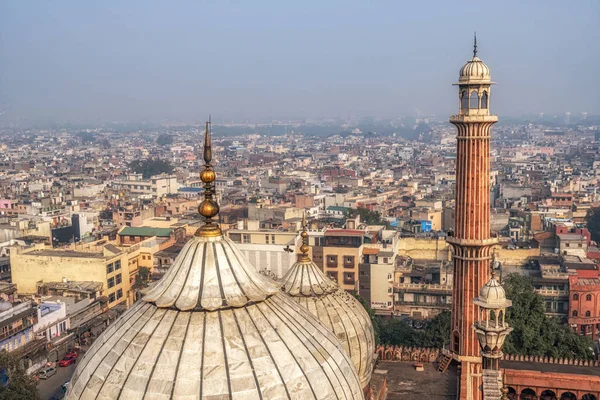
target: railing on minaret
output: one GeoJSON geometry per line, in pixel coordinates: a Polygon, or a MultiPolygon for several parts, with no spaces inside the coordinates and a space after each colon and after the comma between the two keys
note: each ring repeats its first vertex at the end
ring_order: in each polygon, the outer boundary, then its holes
{"type": "MultiPolygon", "coordinates": [[[[492,83],[489,69],[477,55],[477,44],[475,39],[472,59],[463,66],[457,83],[459,98],[459,113],[450,117],[450,121],[457,129],[455,228],[453,233],[446,239],[452,248],[453,253],[454,273],[450,349],[456,361],[463,363],[462,370],[475,377],[481,374],[481,358],[477,336],[473,327],[476,320],[477,312],[473,300],[490,278],[489,271],[493,247],[498,241],[490,235],[490,128],[499,119],[490,113],[490,96],[492,83]]],[[[474,388],[482,384],[474,378],[468,385],[468,391],[461,386],[460,399],[476,399],[474,388]]]]}

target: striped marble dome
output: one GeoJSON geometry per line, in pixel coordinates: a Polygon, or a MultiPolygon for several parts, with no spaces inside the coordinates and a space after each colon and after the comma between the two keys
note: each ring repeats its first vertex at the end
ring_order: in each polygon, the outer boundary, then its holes
{"type": "Polygon", "coordinates": [[[333,332],[343,345],[346,352],[350,357],[357,371],[363,388],[369,384],[375,358],[374,330],[369,315],[357,299],[344,290],[339,288],[337,284],[326,277],[316,264],[306,257],[294,264],[282,279],[282,290],[296,302],[308,310],[333,332]]]}
{"type": "Polygon", "coordinates": [[[97,339],[78,364],[67,393],[66,399],[355,399],[363,399],[362,387],[352,362],[345,353],[340,342],[318,319],[280,292],[279,286],[269,279],[258,274],[229,239],[219,235],[214,237],[195,236],[188,242],[160,282],[118,319],[97,339]]]}
{"type": "Polygon", "coordinates": [[[459,83],[489,83],[491,79],[490,69],[480,58],[474,55],[472,59],[467,62],[461,69],[459,75],[459,83]]]}

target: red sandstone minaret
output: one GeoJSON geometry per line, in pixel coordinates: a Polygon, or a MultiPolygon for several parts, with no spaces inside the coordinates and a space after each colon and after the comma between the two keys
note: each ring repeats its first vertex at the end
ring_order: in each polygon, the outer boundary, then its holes
{"type": "Polygon", "coordinates": [[[454,359],[461,364],[460,391],[460,399],[481,400],[481,361],[479,345],[473,325],[477,318],[477,310],[472,301],[490,278],[490,265],[492,254],[492,246],[497,243],[497,239],[491,237],[490,228],[490,128],[499,118],[489,113],[491,80],[490,71],[487,65],[477,57],[477,42],[475,37],[473,56],[461,69],[458,83],[459,105],[459,113],[450,117],[450,122],[457,127],[456,194],[455,227],[453,236],[446,238],[453,250],[454,274],[450,347],[454,359]]]}

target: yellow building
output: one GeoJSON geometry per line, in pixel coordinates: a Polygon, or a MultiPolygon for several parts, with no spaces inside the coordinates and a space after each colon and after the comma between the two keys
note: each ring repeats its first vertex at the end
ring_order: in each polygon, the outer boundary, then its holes
{"type": "Polygon", "coordinates": [[[73,281],[94,281],[103,283],[102,295],[107,296],[109,300],[109,308],[121,304],[129,306],[133,298],[131,291],[131,273],[128,252],[120,249],[113,245],[108,244],[103,246],[92,246],[70,250],[48,248],[43,245],[27,248],[17,247],[11,248],[11,262],[12,282],[17,285],[19,294],[32,294],[36,293],[38,282],[55,282],[64,280],[73,281]]]}

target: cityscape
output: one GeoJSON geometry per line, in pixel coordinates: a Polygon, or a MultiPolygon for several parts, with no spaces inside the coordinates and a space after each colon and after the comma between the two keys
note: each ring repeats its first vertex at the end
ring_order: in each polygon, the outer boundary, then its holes
{"type": "MultiPolygon", "coordinates": [[[[127,53],[119,67],[139,76],[108,78],[82,57],[81,66],[100,80],[89,84],[90,98],[76,102],[69,94],[88,85],[60,74],[71,69],[50,57],[46,74],[57,73],[46,87],[65,86],[46,107],[41,105],[43,84],[23,83],[32,66],[16,67],[22,57],[44,55],[46,51],[23,36],[15,46],[2,44],[1,53],[14,57],[0,75],[0,399],[314,399],[599,400],[600,394],[600,113],[597,78],[589,80],[582,60],[569,60],[571,71],[558,79],[557,99],[544,97],[545,90],[523,81],[538,75],[515,57],[512,64],[501,24],[513,19],[499,10],[499,22],[473,22],[478,31],[441,39],[451,55],[440,56],[432,81],[417,82],[428,61],[414,59],[401,67],[406,94],[434,90],[428,111],[420,93],[395,111],[387,105],[391,90],[374,101],[357,77],[352,97],[336,87],[344,71],[330,78],[337,104],[311,86],[272,71],[274,89],[265,88],[264,98],[233,83],[221,93],[197,90],[198,103],[185,100],[191,94],[179,87],[188,66],[170,80],[173,90],[132,93],[128,103],[117,93],[128,85],[140,85],[149,69],[127,69],[127,53]],[[118,85],[114,98],[101,98],[102,86],[118,85]],[[515,87],[522,94],[541,93],[540,98],[513,99],[515,87]],[[163,102],[179,90],[184,99],[173,98],[172,110],[163,102]],[[223,102],[225,93],[237,97],[228,107],[223,102]],[[283,91],[299,98],[285,104],[283,91]],[[576,100],[582,80],[589,86],[576,100]],[[307,92],[316,96],[303,104],[307,92]]],[[[83,29],[76,20],[69,29],[60,15],[94,13],[112,24],[129,14],[143,31],[151,25],[128,13],[142,9],[112,4],[113,10],[88,6],[31,9],[3,3],[8,33],[28,18],[37,21],[49,12],[71,46],[97,36],[95,21],[83,29]],[[71,30],[81,28],[82,41],[71,30]]],[[[573,46],[589,46],[589,62],[599,59],[587,24],[599,6],[587,3],[566,18],[573,46]]],[[[201,12],[232,16],[224,24],[234,30],[237,17],[255,15],[266,5],[188,5],[189,14],[176,10],[183,22],[201,12]]],[[[316,12],[314,3],[304,8],[278,6],[265,12],[281,16],[316,12]]],[[[331,8],[351,20],[360,17],[361,5],[331,8]]],[[[300,51],[319,53],[323,43],[303,43],[290,41],[300,51]]],[[[160,17],[159,1],[143,10],[149,20],[160,17]]],[[[197,57],[207,64],[220,64],[217,50],[197,57]]],[[[371,18],[383,10],[363,9],[368,25],[382,29],[371,18]]],[[[457,15],[440,4],[439,23],[457,15]]],[[[266,53],[243,53],[260,66],[266,53]]],[[[328,23],[318,18],[306,26],[320,31],[328,23]]],[[[559,4],[539,18],[559,18],[559,4]]],[[[257,48],[269,49],[279,40],[273,36],[257,48]]],[[[426,44],[410,44],[403,51],[420,48],[424,58],[426,44]]],[[[246,59],[234,74],[254,68],[246,59]]],[[[323,54],[324,73],[335,65],[323,54]]],[[[130,31],[131,46],[144,35],[130,31]]],[[[232,44],[215,34],[215,46],[232,44]]],[[[524,5],[515,14],[524,17],[531,11],[524,5]]],[[[323,41],[352,33],[329,33],[323,41]]],[[[551,87],[546,70],[538,74],[551,87]]],[[[163,54],[181,50],[179,42],[163,54]]],[[[316,71],[306,62],[306,77],[316,71]]],[[[270,78],[256,73],[257,84],[270,78]]],[[[206,28],[187,28],[196,35],[206,28]]],[[[227,79],[215,72],[215,82],[227,79]]]]}

